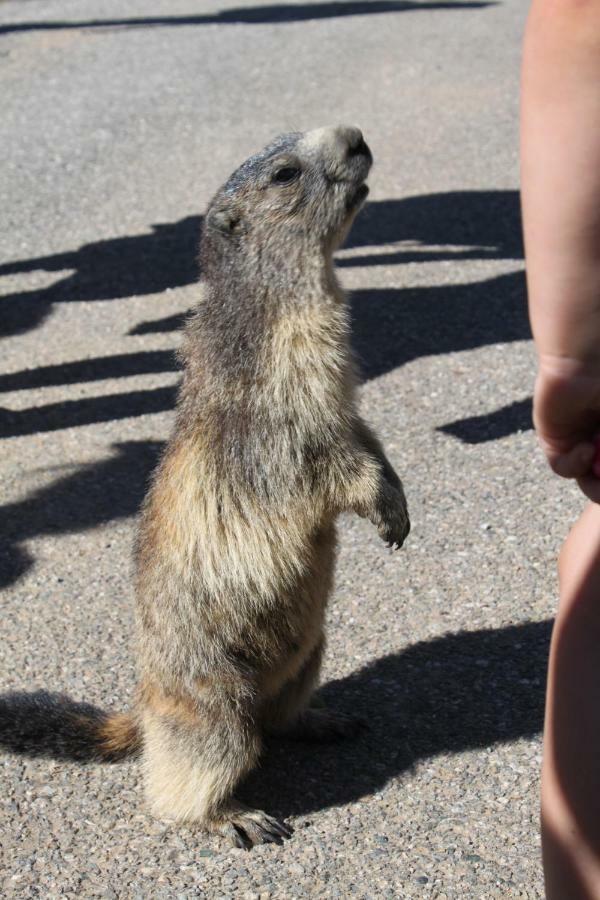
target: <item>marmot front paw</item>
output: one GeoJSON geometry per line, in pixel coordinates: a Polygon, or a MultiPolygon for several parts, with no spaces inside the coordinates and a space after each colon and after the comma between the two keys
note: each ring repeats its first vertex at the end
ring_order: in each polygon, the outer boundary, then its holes
{"type": "Polygon", "coordinates": [[[386,500],[380,509],[381,519],[377,526],[380,537],[392,548],[400,549],[410,532],[410,523],[406,501],[403,492],[393,489],[388,492],[386,500]]]}

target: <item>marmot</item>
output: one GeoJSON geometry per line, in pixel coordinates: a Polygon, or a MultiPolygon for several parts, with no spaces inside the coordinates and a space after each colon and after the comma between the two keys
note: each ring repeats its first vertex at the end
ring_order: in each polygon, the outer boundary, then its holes
{"type": "Polygon", "coordinates": [[[101,752],[113,759],[141,745],[146,793],[154,814],[195,822],[243,847],[289,837],[291,828],[263,812],[247,808],[234,798],[235,787],[258,762],[263,732],[287,732],[320,740],[354,731],[352,719],[309,704],[323,657],[325,607],[331,589],[336,548],[335,517],[350,509],[371,520],[386,543],[400,547],[410,531],[403,487],[377,440],[357,412],[347,304],[333,271],[332,254],[343,240],[368,191],[365,181],[372,163],[371,153],[357,127],[337,127],[282,135],[238,168],[209,204],[200,248],[204,297],[187,322],[181,356],[184,367],[174,430],[142,508],[136,551],[140,696],[134,716],[109,716],[95,729],[101,752]]]}

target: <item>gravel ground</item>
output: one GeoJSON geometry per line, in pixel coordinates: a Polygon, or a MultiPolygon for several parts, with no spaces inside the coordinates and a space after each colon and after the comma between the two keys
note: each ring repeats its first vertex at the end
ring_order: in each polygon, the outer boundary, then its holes
{"type": "Polygon", "coordinates": [[[362,519],[344,518],[322,693],[330,704],[367,715],[372,728],[354,742],[318,749],[275,743],[243,790],[249,799],[291,820],[297,830],[291,842],[244,853],[200,832],[152,820],[142,806],[138,764],[82,765],[60,758],[26,757],[10,752],[10,735],[4,735],[0,891],[6,897],[193,898],[541,898],[537,800],[546,655],[556,592],[555,557],[563,535],[582,504],[573,489],[550,478],[536,450],[529,420],[534,363],[525,308],[518,206],[517,83],[524,4],[393,0],[266,5],[182,0],[4,0],[0,6],[0,119],[3,135],[0,180],[1,485],[2,690],[55,691],[104,707],[124,708],[134,693],[130,549],[135,515],[153,465],[171,426],[178,321],[198,296],[195,259],[200,217],[208,199],[236,164],[278,132],[344,121],[361,125],[375,155],[371,197],[339,259],[340,274],[351,295],[355,344],[363,366],[362,406],[405,480],[414,527],[405,550],[392,556],[362,519]]]}

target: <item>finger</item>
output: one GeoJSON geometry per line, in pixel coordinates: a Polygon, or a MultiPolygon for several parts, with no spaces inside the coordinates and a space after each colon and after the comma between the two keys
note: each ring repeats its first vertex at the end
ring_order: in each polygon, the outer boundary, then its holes
{"type": "Polygon", "coordinates": [[[595,503],[600,503],[600,479],[593,476],[587,476],[582,478],[577,479],[577,483],[580,489],[586,497],[595,503]]]}
{"type": "Polygon", "coordinates": [[[591,468],[592,473],[596,478],[600,478],[600,435],[596,435],[594,439],[594,446],[595,450],[594,457],[591,468]]]}
{"type": "Polygon", "coordinates": [[[549,443],[542,438],[540,442],[552,469],[558,475],[565,478],[582,478],[589,475],[595,455],[595,446],[590,442],[583,442],[576,445],[566,452],[557,451],[556,446],[549,443]]]}

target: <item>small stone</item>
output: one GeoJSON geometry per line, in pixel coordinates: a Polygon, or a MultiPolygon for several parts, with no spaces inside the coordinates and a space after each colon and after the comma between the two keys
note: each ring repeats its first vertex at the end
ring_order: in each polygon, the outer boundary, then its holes
{"type": "Polygon", "coordinates": [[[38,792],[38,797],[51,797],[55,795],[55,791],[50,785],[44,785],[38,792]]]}

